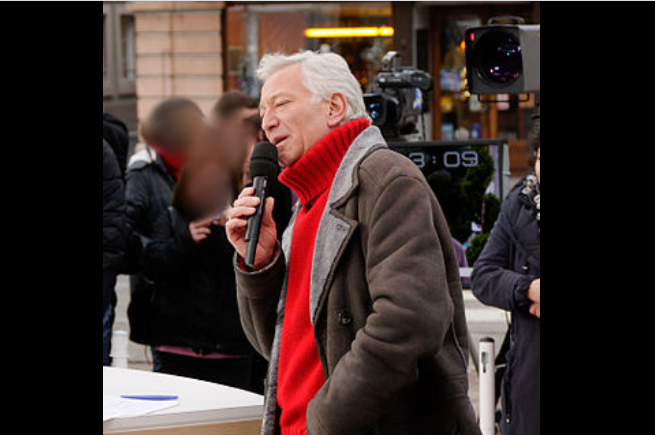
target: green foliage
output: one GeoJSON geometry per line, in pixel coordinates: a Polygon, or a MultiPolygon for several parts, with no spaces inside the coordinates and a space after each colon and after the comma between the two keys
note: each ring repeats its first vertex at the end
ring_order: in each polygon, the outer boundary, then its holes
{"type": "Polygon", "coordinates": [[[469,248],[466,251],[467,258],[470,266],[474,266],[478,259],[482,253],[490,237],[490,233],[484,233],[486,234],[481,234],[475,237],[471,240],[469,248]]]}
{"type": "Polygon", "coordinates": [[[501,211],[501,201],[495,195],[491,194],[486,194],[484,201],[485,201],[483,225],[483,233],[490,233],[493,229],[496,222],[497,221],[501,211]]]}
{"type": "Polygon", "coordinates": [[[451,227],[451,231],[454,237],[461,242],[465,242],[471,234],[471,226],[473,222],[479,223],[483,221],[481,214],[484,208],[483,203],[487,189],[495,174],[495,167],[493,158],[487,147],[479,147],[474,149],[478,152],[479,160],[478,166],[471,168],[464,167],[449,171],[442,170],[433,172],[428,179],[430,184],[441,204],[447,219],[451,227]]]}

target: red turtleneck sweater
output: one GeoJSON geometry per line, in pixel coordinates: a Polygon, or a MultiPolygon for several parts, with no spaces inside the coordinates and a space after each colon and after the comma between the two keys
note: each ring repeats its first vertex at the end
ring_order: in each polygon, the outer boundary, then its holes
{"type": "Polygon", "coordinates": [[[280,181],[294,191],[298,196],[303,207],[297,217],[293,232],[292,243],[289,261],[289,274],[285,315],[280,355],[279,370],[278,403],[282,411],[281,418],[281,435],[306,435],[306,416],[308,404],[322,387],[326,380],[315,341],[315,336],[310,317],[310,288],[314,248],[318,229],[336,173],[345,155],[355,138],[371,124],[366,118],[347,123],[332,132],[317,144],[299,161],[281,174],[280,181]]]}

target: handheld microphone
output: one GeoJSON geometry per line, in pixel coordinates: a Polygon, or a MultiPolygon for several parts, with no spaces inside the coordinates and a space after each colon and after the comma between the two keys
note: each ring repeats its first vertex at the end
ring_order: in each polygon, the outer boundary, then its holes
{"type": "Polygon", "coordinates": [[[245,264],[248,268],[253,268],[256,256],[256,252],[259,241],[262,220],[265,208],[266,197],[272,184],[276,181],[280,171],[278,160],[278,151],[275,145],[268,142],[263,142],[256,145],[251,158],[250,171],[250,176],[253,181],[253,186],[255,190],[254,196],[258,197],[261,201],[255,214],[249,218],[245,238],[247,245],[245,264]]]}

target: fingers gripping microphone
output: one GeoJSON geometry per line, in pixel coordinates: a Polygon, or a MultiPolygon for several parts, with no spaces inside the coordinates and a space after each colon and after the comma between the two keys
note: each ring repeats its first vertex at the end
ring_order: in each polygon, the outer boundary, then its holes
{"type": "Polygon", "coordinates": [[[255,148],[251,159],[250,172],[250,176],[253,181],[253,186],[255,190],[254,196],[258,197],[261,201],[255,214],[249,218],[245,239],[247,246],[245,265],[250,268],[254,268],[257,248],[259,241],[262,219],[264,214],[266,198],[270,187],[278,177],[280,169],[278,162],[278,151],[274,144],[267,142],[261,142],[255,148]]]}

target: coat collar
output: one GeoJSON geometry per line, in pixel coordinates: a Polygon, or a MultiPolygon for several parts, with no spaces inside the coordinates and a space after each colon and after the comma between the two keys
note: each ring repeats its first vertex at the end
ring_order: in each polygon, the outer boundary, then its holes
{"type": "Polygon", "coordinates": [[[350,198],[356,189],[359,183],[356,170],[365,157],[373,151],[382,148],[389,148],[379,128],[375,127],[369,127],[360,134],[355,140],[344,157],[333,183],[328,201],[328,208],[338,208],[350,198]]]}
{"type": "MultiPolygon", "coordinates": [[[[355,193],[359,184],[357,170],[363,160],[375,150],[389,148],[378,127],[369,127],[360,134],[354,141],[343,159],[332,184],[326,207],[321,218],[317,234],[312,267],[310,305],[310,316],[312,325],[316,325],[320,308],[333,277],[334,271],[348,243],[357,229],[358,223],[346,217],[339,210],[355,193]]],[[[290,225],[284,234],[282,246],[288,260],[290,256],[291,240],[295,224],[295,219],[301,207],[297,207],[290,225]]],[[[279,308],[280,313],[284,311],[286,297],[284,293],[279,308]]]]}
{"type": "Polygon", "coordinates": [[[362,161],[371,153],[376,150],[388,147],[378,127],[369,127],[356,138],[343,160],[335,177],[326,206],[317,233],[312,270],[310,302],[310,316],[312,325],[316,326],[320,308],[327,296],[327,290],[330,286],[337,266],[349,242],[357,229],[358,223],[342,214],[339,210],[355,193],[359,184],[358,169],[362,161]]]}
{"type": "Polygon", "coordinates": [[[279,178],[280,182],[290,188],[299,198],[303,205],[312,204],[321,194],[329,189],[333,183],[336,174],[345,156],[357,137],[370,126],[370,121],[366,119],[358,119],[349,122],[332,131],[315,145],[296,163],[283,171],[279,178]]]}

